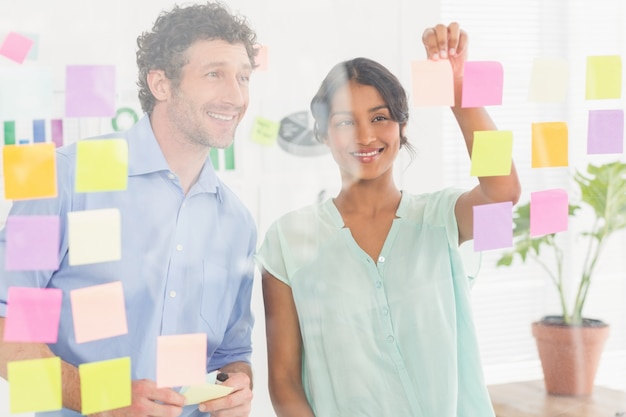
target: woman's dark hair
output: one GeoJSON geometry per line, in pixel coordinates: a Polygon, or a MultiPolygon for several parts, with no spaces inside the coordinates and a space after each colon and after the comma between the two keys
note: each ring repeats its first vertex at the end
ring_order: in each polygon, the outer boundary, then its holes
{"type": "MultiPolygon", "coordinates": [[[[400,124],[400,133],[403,127],[407,124],[409,116],[407,95],[399,80],[386,67],[371,59],[359,57],[354,59],[342,62],[334,66],[323,81],[318,91],[312,100],[310,107],[315,121],[314,134],[317,140],[321,142],[326,138],[328,131],[328,122],[330,114],[332,101],[337,92],[349,82],[353,81],[359,84],[371,86],[377,89],[389,107],[391,118],[400,124]]],[[[406,146],[411,149],[408,139],[404,136],[400,137],[400,146],[406,146]]]]}
{"type": "Polygon", "coordinates": [[[252,66],[254,65],[256,34],[248,25],[245,18],[231,14],[227,7],[218,2],[210,2],[202,5],[193,5],[185,7],[176,6],[170,11],[161,13],[155,22],[151,31],[142,33],[137,39],[138,50],[136,54],[139,76],[137,84],[139,88],[139,98],[143,111],[149,113],[153,110],[155,99],[150,90],[147,81],[148,72],[155,69],[163,70],[168,78],[178,85],[182,67],[188,62],[185,54],[187,50],[195,41],[217,39],[224,40],[232,44],[241,44],[245,47],[252,66]]]}

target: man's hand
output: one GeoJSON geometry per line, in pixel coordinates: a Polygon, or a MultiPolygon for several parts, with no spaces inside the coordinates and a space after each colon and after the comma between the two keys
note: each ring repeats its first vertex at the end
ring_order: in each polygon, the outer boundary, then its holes
{"type": "Polygon", "coordinates": [[[250,377],[245,373],[239,371],[234,373],[230,373],[228,378],[222,385],[233,387],[233,391],[227,396],[204,402],[199,404],[199,410],[202,412],[211,412],[212,417],[245,417],[249,416],[251,406],[251,402],[253,395],[250,386],[250,377]]]}
{"type": "Polygon", "coordinates": [[[185,397],[170,388],[157,388],[155,382],[145,379],[132,382],[132,403],[130,406],[91,415],[93,417],[178,417],[182,412],[182,408],[185,403],[185,397]]]}

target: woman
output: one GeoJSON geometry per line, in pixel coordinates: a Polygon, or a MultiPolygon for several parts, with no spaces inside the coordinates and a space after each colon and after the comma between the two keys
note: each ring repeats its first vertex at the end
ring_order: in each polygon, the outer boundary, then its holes
{"type": "MultiPolygon", "coordinates": [[[[401,148],[409,146],[405,134],[408,118],[407,95],[396,77],[381,65],[363,57],[337,64],[325,79],[311,104],[317,138],[328,145],[341,173],[342,187],[336,198],[286,214],[270,227],[257,257],[262,272],[268,348],[270,394],[277,416],[306,416],[414,416],[418,417],[494,416],[483,378],[471,313],[468,277],[464,270],[457,246],[473,237],[473,206],[519,199],[520,187],[514,166],[508,176],[479,178],[479,185],[468,191],[449,189],[417,196],[399,190],[393,180],[393,164],[401,148]]],[[[484,108],[460,108],[464,63],[467,57],[467,34],[455,23],[448,26],[441,25],[425,30],[423,40],[429,59],[449,59],[453,69],[457,105],[451,108],[471,152],[474,131],[496,129],[484,108]]]]}

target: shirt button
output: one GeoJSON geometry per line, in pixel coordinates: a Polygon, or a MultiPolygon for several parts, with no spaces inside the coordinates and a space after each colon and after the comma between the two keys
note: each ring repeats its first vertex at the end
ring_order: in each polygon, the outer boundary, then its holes
{"type": "Polygon", "coordinates": [[[173,290],[169,292],[169,296],[172,298],[175,298],[177,294],[176,291],[173,290]]]}
{"type": "Polygon", "coordinates": [[[387,337],[387,342],[389,343],[393,343],[395,339],[394,338],[394,337],[390,335],[390,336],[387,337]]]}
{"type": "Polygon", "coordinates": [[[381,281],[377,281],[376,284],[376,288],[380,288],[382,287],[382,283],[381,281]]]}
{"type": "Polygon", "coordinates": [[[172,180],[174,180],[176,178],[175,174],[174,174],[170,172],[168,174],[168,178],[172,180]]]}
{"type": "Polygon", "coordinates": [[[381,256],[378,258],[378,262],[383,263],[385,262],[385,257],[381,256]]]}
{"type": "Polygon", "coordinates": [[[183,246],[180,244],[179,243],[176,247],[177,252],[178,251],[182,251],[183,250],[183,246]]]}
{"type": "Polygon", "coordinates": [[[389,311],[388,308],[387,309],[386,307],[382,309],[383,316],[384,314],[385,316],[388,315],[389,311]]]}

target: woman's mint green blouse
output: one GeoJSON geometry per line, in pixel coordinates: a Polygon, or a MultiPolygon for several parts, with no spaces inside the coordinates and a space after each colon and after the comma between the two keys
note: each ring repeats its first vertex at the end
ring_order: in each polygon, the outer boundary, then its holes
{"type": "Polygon", "coordinates": [[[257,255],[257,263],[291,288],[298,313],[304,346],[303,363],[303,383],[307,397],[317,417],[395,416],[402,417],[483,417],[494,416],[484,381],[471,310],[469,278],[465,272],[458,248],[458,230],[453,208],[462,190],[446,189],[432,194],[412,195],[404,192],[393,223],[378,259],[372,259],[357,245],[332,200],[288,213],[272,224],[257,255]]]}

